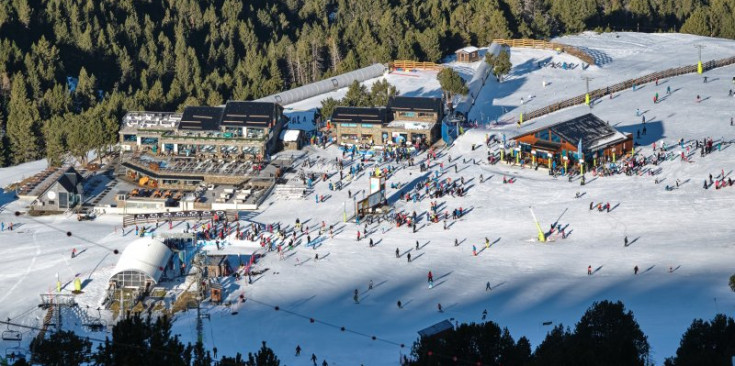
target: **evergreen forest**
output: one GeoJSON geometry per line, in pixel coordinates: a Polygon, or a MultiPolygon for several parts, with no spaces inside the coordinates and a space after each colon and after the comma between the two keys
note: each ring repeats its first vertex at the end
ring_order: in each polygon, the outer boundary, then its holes
{"type": "Polygon", "coordinates": [[[128,110],[171,111],[190,105],[218,105],[228,100],[251,100],[378,62],[384,63],[396,59],[438,61],[464,45],[486,46],[494,38],[527,37],[542,39],[583,30],[661,32],[677,31],[716,37],[735,38],[735,0],[295,0],[5,0],[0,2],[0,167],[46,158],[54,166],[70,155],[85,163],[87,151],[104,151],[115,143],[120,119],[128,110]]]}

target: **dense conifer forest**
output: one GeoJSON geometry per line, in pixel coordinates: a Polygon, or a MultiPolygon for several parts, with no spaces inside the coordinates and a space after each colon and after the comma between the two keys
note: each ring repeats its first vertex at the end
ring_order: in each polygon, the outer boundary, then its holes
{"type": "Polygon", "coordinates": [[[58,164],[65,155],[83,158],[85,151],[105,149],[115,143],[120,117],[128,110],[180,110],[187,105],[218,105],[229,99],[250,100],[374,63],[400,59],[436,61],[463,45],[487,45],[493,38],[514,37],[544,38],[587,30],[676,31],[718,37],[735,38],[735,0],[285,0],[45,0],[10,0],[0,2],[0,125],[4,131],[0,146],[0,165],[5,166],[47,157],[51,164],[58,164]]]}

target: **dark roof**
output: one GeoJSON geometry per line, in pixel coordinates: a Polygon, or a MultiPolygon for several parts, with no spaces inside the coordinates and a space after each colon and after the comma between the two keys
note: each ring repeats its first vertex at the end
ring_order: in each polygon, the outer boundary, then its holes
{"type": "Polygon", "coordinates": [[[610,136],[614,134],[615,130],[608,124],[594,115],[590,113],[552,126],[551,125],[550,129],[572,144],[576,146],[581,138],[583,146],[590,146],[593,142],[610,136]]]}
{"type": "Polygon", "coordinates": [[[423,111],[429,111],[438,113],[441,116],[443,109],[443,104],[441,98],[411,97],[396,96],[390,99],[388,105],[393,110],[423,111]]]}
{"type": "Polygon", "coordinates": [[[81,193],[82,189],[81,183],[82,185],[83,178],[77,171],[70,167],[57,181],[62,187],[65,191],[72,193],[77,194],[81,193]]]}
{"type": "Polygon", "coordinates": [[[217,130],[223,113],[223,108],[219,107],[197,106],[190,106],[185,108],[179,125],[179,129],[184,130],[217,130]]]}
{"type": "Polygon", "coordinates": [[[447,320],[445,320],[424,329],[418,331],[418,334],[422,337],[430,337],[452,329],[454,328],[451,322],[447,320]]]}
{"type": "Polygon", "coordinates": [[[258,127],[267,127],[276,117],[276,103],[241,101],[228,101],[223,113],[221,125],[226,126],[241,127],[245,126],[258,127]]]}
{"type": "Polygon", "coordinates": [[[387,117],[386,108],[382,107],[344,107],[340,106],[335,108],[331,120],[336,123],[353,123],[376,124],[387,124],[387,117]]]}
{"type": "Polygon", "coordinates": [[[566,121],[536,129],[525,133],[519,136],[533,135],[537,132],[548,129],[572,145],[577,146],[581,138],[584,151],[590,146],[595,145],[595,142],[611,136],[617,131],[606,122],[590,113],[566,121]]]}

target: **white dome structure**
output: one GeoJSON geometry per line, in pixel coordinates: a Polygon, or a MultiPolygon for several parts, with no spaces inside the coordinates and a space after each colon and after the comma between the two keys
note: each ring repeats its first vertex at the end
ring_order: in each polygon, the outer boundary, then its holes
{"type": "Polygon", "coordinates": [[[132,287],[149,287],[158,283],[173,253],[163,242],[150,238],[141,238],[133,242],[125,248],[116,266],[110,279],[110,283],[114,283],[117,288],[132,287]]]}

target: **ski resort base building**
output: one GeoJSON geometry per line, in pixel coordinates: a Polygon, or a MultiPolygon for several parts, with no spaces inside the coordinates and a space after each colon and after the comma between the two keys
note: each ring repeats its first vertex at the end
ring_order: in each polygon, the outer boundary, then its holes
{"type": "Polygon", "coordinates": [[[276,152],[279,148],[278,138],[286,121],[282,107],[277,103],[230,101],[224,106],[217,107],[195,106],[185,107],[183,114],[163,112],[129,112],[123,119],[123,124],[119,133],[121,146],[124,151],[141,152],[148,152],[153,154],[177,157],[190,157],[201,156],[221,158],[261,159],[276,152]]]}
{"type": "Polygon", "coordinates": [[[571,165],[579,163],[578,154],[580,146],[586,164],[596,164],[601,162],[614,161],[633,150],[633,135],[624,133],[617,130],[604,121],[592,114],[586,114],[575,118],[529,131],[523,132],[512,139],[517,145],[510,153],[514,159],[522,159],[528,162],[534,162],[542,166],[547,167],[571,165]]]}
{"type": "Polygon", "coordinates": [[[430,146],[440,138],[441,128],[441,122],[444,116],[443,101],[439,98],[403,97],[392,97],[389,102],[387,107],[336,107],[330,120],[335,130],[337,143],[341,145],[384,146],[399,146],[425,144],[430,146]]]}

